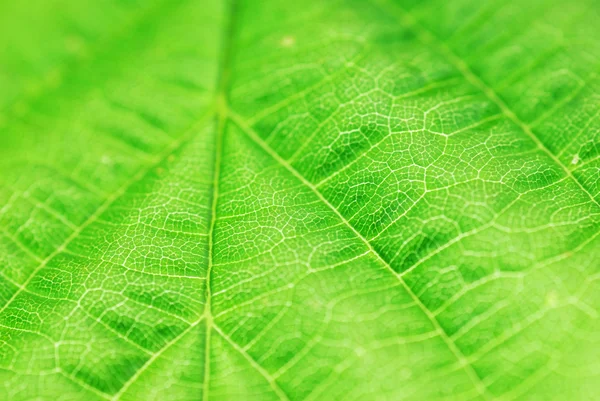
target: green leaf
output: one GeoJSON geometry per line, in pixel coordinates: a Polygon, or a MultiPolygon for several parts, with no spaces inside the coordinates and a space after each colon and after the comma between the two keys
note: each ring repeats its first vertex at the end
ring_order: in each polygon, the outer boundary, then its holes
{"type": "Polygon", "coordinates": [[[595,0],[509,0],[385,0],[301,1],[36,0],[0,2],[0,400],[290,400],[536,401],[595,400],[600,389],[600,236],[600,8],[595,0]]]}

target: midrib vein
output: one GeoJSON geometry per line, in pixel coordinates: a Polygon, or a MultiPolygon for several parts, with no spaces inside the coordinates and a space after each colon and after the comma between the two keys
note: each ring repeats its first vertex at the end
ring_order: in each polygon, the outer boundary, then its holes
{"type": "Polygon", "coordinates": [[[136,382],[143,372],[147,370],[164,352],[177,343],[198,324],[204,320],[206,324],[205,333],[205,345],[203,383],[203,401],[209,400],[210,356],[211,332],[214,326],[211,308],[211,287],[210,283],[212,268],[214,261],[214,232],[219,191],[219,184],[223,139],[227,118],[227,92],[232,35],[231,31],[233,23],[234,4],[235,0],[230,3],[230,16],[227,28],[224,30],[222,42],[223,42],[221,60],[220,75],[218,79],[218,87],[214,102],[215,106],[208,117],[216,119],[217,129],[215,141],[215,157],[213,167],[213,189],[211,203],[211,214],[208,235],[208,261],[205,284],[205,301],[204,310],[201,317],[149,358],[146,362],[122,387],[111,400],[118,401],[123,394],[136,382]]]}
{"type": "Polygon", "coordinates": [[[219,184],[222,150],[223,134],[226,123],[226,116],[225,112],[226,104],[226,100],[224,96],[219,96],[218,104],[217,117],[218,122],[216,144],[216,153],[214,167],[213,189],[211,211],[211,218],[208,236],[208,264],[206,273],[205,288],[205,306],[203,315],[206,323],[205,332],[205,344],[203,386],[203,401],[207,401],[209,397],[210,361],[211,335],[213,328],[213,319],[211,307],[211,300],[212,296],[211,287],[211,280],[212,268],[214,264],[214,230],[216,222],[216,216],[219,192],[219,184]]]}
{"type": "Polygon", "coordinates": [[[318,197],[320,201],[336,214],[339,219],[353,232],[356,237],[362,241],[377,260],[393,275],[398,279],[402,286],[409,295],[431,322],[441,338],[458,361],[460,367],[466,372],[479,394],[488,399],[486,388],[481,380],[462,352],[451,339],[435,317],[408,285],[400,274],[395,271],[390,265],[363,235],[331,204],[317,188],[276,152],[249,126],[245,122],[242,117],[230,109],[229,116],[251,140],[257,144],[275,160],[298,179],[318,197]]]}
{"type": "Polygon", "coordinates": [[[525,133],[536,145],[541,151],[551,158],[556,165],[561,168],[567,177],[574,182],[593,203],[600,207],[600,203],[594,197],[572,173],[558,158],[555,154],[551,152],[533,131],[530,125],[526,123],[505,103],[491,86],[486,83],[476,74],[472,70],[466,62],[454,53],[454,52],[446,43],[423,27],[410,13],[399,6],[391,3],[391,0],[374,0],[374,3],[379,6],[385,11],[395,15],[401,24],[412,30],[423,44],[431,46],[438,50],[454,67],[458,69],[465,79],[484,94],[488,99],[498,106],[502,113],[525,133]]]}
{"type": "Polygon", "coordinates": [[[217,216],[217,210],[219,194],[219,184],[224,133],[227,121],[227,99],[233,36],[236,0],[231,0],[228,4],[229,8],[228,12],[229,18],[223,32],[221,42],[222,46],[219,72],[217,96],[216,95],[217,112],[216,117],[217,123],[216,146],[213,176],[213,187],[210,224],[208,235],[208,263],[205,284],[205,306],[203,314],[206,322],[205,333],[204,367],[203,382],[203,401],[209,401],[210,375],[210,364],[211,338],[213,327],[212,300],[211,279],[214,262],[214,235],[217,216]]]}
{"type": "Polygon", "coordinates": [[[212,304],[211,277],[214,264],[214,238],[219,197],[219,183],[223,152],[223,144],[228,118],[228,101],[231,70],[231,61],[234,49],[234,37],[236,28],[237,0],[228,1],[229,9],[229,19],[226,26],[222,43],[221,66],[216,103],[217,107],[216,113],[217,123],[216,153],[214,166],[213,189],[211,211],[211,219],[208,237],[209,241],[208,248],[209,256],[206,277],[205,308],[203,316],[206,321],[204,366],[203,389],[203,401],[208,401],[210,397],[210,362],[211,340],[213,330],[231,345],[269,384],[274,393],[283,401],[290,401],[285,393],[278,385],[271,375],[246,352],[233,341],[226,333],[215,324],[212,313],[212,304]]]}

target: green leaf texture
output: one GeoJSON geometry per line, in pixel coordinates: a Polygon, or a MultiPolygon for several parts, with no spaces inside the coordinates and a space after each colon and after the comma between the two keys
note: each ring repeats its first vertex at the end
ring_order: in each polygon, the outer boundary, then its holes
{"type": "Polygon", "coordinates": [[[0,1],[0,399],[12,401],[256,401],[388,401],[591,401],[600,398],[600,5],[597,0],[334,0],[260,1],[192,0],[0,1]]]}

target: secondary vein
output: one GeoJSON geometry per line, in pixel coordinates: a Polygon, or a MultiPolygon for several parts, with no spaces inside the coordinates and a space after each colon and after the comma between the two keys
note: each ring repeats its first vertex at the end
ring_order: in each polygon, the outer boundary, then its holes
{"type": "Polygon", "coordinates": [[[600,208],[600,204],[593,196],[572,173],[558,158],[555,154],[551,152],[539,138],[535,135],[530,126],[518,117],[499,96],[493,88],[487,84],[473,72],[468,64],[458,56],[440,39],[424,28],[406,11],[395,5],[388,4],[388,0],[376,0],[375,3],[388,11],[396,11],[396,17],[405,25],[414,31],[421,42],[434,46],[443,55],[455,66],[468,82],[478,89],[490,100],[497,105],[503,114],[516,125],[535,143],[538,148],[552,159],[554,163],[564,171],[565,175],[571,179],[590,199],[595,204],[600,208]]]}
{"type": "Polygon", "coordinates": [[[184,134],[170,144],[166,149],[151,160],[151,162],[139,169],[137,173],[129,180],[125,182],[122,186],[106,198],[104,202],[79,226],[51,253],[35,268],[22,285],[5,304],[0,310],[0,314],[4,312],[12,303],[37,274],[41,270],[56,256],[66,250],[67,246],[81,234],[85,228],[94,222],[118,199],[127,192],[130,187],[144,178],[149,171],[161,163],[185,145],[193,136],[199,126],[205,123],[206,119],[211,117],[214,113],[212,109],[200,118],[186,130],[184,134]]]}
{"type": "Polygon", "coordinates": [[[241,117],[231,110],[229,112],[230,117],[250,139],[256,143],[274,159],[291,173],[316,195],[327,207],[335,213],[338,217],[355,235],[359,239],[365,244],[376,259],[392,274],[397,278],[404,289],[411,297],[415,303],[429,319],[440,336],[454,355],[460,365],[465,371],[473,383],[478,392],[483,396],[487,398],[485,386],[462,352],[450,338],[431,311],[427,308],[407,284],[402,276],[393,269],[390,265],[371,244],[322,194],[318,189],[277,153],[265,142],[261,138],[252,128],[247,125],[241,117]]]}

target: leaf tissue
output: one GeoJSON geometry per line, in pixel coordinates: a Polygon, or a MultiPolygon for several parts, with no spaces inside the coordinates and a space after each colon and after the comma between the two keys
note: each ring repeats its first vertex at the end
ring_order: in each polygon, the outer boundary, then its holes
{"type": "Polygon", "coordinates": [[[46,0],[0,1],[0,400],[15,401],[595,401],[600,395],[600,3],[596,0],[329,0],[46,0]]]}

